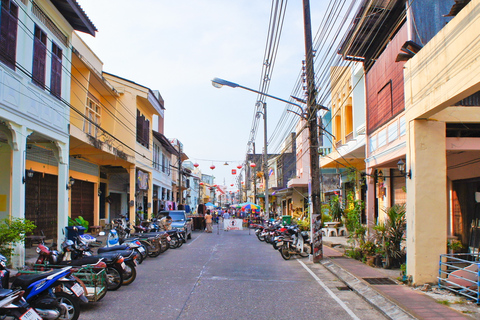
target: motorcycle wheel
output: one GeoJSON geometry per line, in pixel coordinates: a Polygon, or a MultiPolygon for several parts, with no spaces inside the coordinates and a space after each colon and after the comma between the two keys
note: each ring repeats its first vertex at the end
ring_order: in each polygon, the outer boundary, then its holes
{"type": "Polygon", "coordinates": [[[182,246],[184,242],[184,240],[182,239],[178,239],[178,248],[182,246]]]}
{"type": "Polygon", "coordinates": [[[300,253],[300,256],[303,257],[308,257],[311,253],[311,246],[309,244],[305,244],[303,248],[304,250],[304,252],[300,253]]]}
{"type": "Polygon", "coordinates": [[[70,295],[66,293],[62,292],[58,292],[54,294],[56,298],[59,303],[63,303],[67,307],[67,311],[64,315],[59,317],[58,319],[67,320],[76,320],[79,318],[80,312],[80,306],[77,300],[76,300],[70,295]]]}
{"type": "Polygon", "coordinates": [[[136,269],[132,261],[129,261],[125,263],[125,271],[123,274],[123,280],[122,285],[128,285],[132,283],[136,278],[136,269]]]}
{"type": "Polygon", "coordinates": [[[178,239],[172,237],[169,243],[170,247],[170,249],[175,249],[179,247],[179,243],[178,239]]]}
{"type": "Polygon", "coordinates": [[[149,251],[148,255],[150,256],[148,257],[157,257],[163,252],[159,249],[155,250],[157,251],[149,251]]]}
{"type": "Polygon", "coordinates": [[[107,275],[107,290],[111,291],[115,291],[116,290],[122,286],[123,278],[122,273],[115,268],[113,267],[107,267],[106,271],[107,275]]]}
{"type": "Polygon", "coordinates": [[[260,235],[260,233],[258,233],[256,234],[259,241],[264,242],[265,241],[265,237],[260,235]]]}
{"type": "Polygon", "coordinates": [[[143,256],[137,248],[134,248],[136,249],[132,249],[135,251],[137,259],[136,257],[136,260],[138,265],[139,265],[143,262],[144,258],[143,256]]]}
{"type": "Polygon", "coordinates": [[[144,259],[148,257],[149,255],[149,251],[148,247],[149,247],[148,243],[144,242],[140,240],[140,244],[141,243],[145,250],[144,254],[143,252],[143,257],[144,259]]]}
{"type": "Polygon", "coordinates": [[[282,258],[286,260],[290,260],[291,256],[288,246],[284,245],[280,248],[279,252],[280,251],[282,258]]]}

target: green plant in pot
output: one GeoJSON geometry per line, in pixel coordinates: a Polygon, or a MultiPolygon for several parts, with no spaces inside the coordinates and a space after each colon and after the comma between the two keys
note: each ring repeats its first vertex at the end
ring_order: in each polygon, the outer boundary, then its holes
{"type": "Polygon", "coordinates": [[[381,223],[374,227],[374,229],[377,233],[378,241],[384,253],[385,263],[385,268],[399,267],[404,261],[405,257],[405,253],[401,246],[406,230],[406,209],[405,205],[395,205],[385,210],[387,218],[384,223],[381,223]]]}
{"type": "Polygon", "coordinates": [[[81,216],[80,216],[75,219],[72,219],[70,216],[68,222],[68,226],[81,226],[85,228],[85,230],[88,230],[89,224],[90,223],[81,216]]]}

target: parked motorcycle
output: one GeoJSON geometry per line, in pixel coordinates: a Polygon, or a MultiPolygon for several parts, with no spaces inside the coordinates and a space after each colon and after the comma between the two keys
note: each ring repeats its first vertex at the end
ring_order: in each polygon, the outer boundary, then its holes
{"type": "Polygon", "coordinates": [[[172,229],[167,231],[167,233],[170,238],[169,244],[169,248],[174,249],[181,247],[186,241],[185,236],[185,231],[182,231],[176,228],[172,228],[172,229]]]}
{"type": "MultiPolygon", "coordinates": [[[[85,296],[85,291],[72,275],[73,269],[69,266],[63,268],[41,273],[18,275],[14,280],[11,287],[15,289],[20,289],[25,291],[25,299],[36,311],[40,315],[41,319],[60,319],[77,320],[80,314],[80,302],[87,303],[88,299],[85,296]]],[[[8,282],[10,272],[6,267],[6,258],[0,254],[0,267],[2,270],[1,276],[3,285],[5,278],[8,282]]]]}
{"type": "Polygon", "coordinates": [[[99,248],[100,251],[105,250],[105,252],[98,252],[94,256],[92,250],[81,238],[77,237],[76,236],[75,241],[69,240],[65,240],[62,246],[64,252],[70,253],[72,259],[78,259],[84,257],[88,257],[103,258],[105,263],[107,264],[107,276],[108,290],[117,290],[122,285],[127,285],[133,282],[136,278],[136,260],[137,253],[133,250],[129,248],[125,250],[108,251],[108,248],[99,248]]]}
{"type": "Polygon", "coordinates": [[[41,320],[42,319],[35,309],[30,306],[23,297],[25,291],[21,290],[0,289],[0,318],[3,319],[11,318],[16,319],[41,320]]]}
{"type": "Polygon", "coordinates": [[[285,260],[289,260],[293,255],[299,255],[303,257],[307,257],[311,252],[311,245],[308,231],[301,231],[297,228],[288,228],[283,239],[281,243],[278,243],[279,249],[281,255],[285,260]]]}
{"type": "MultiPolygon", "coordinates": [[[[132,237],[121,239],[118,234],[117,230],[113,229],[108,232],[107,240],[107,244],[106,248],[115,248],[107,250],[103,249],[101,250],[103,251],[126,250],[130,248],[137,253],[136,260],[140,265],[147,256],[147,251],[144,245],[140,242],[138,238],[132,237]]],[[[101,248],[99,248],[99,253],[101,248]]],[[[129,236],[129,231],[128,234],[129,236]]]]}

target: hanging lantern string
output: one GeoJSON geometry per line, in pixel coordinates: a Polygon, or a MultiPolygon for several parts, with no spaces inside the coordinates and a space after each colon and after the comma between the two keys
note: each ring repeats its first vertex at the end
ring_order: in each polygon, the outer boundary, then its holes
{"type": "Polygon", "coordinates": [[[242,163],[246,160],[221,160],[203,159],[193,158],[189,160],[197,161],[201,161],[221,163],[231,163],[229,162],[236,163],[242,163]]]}

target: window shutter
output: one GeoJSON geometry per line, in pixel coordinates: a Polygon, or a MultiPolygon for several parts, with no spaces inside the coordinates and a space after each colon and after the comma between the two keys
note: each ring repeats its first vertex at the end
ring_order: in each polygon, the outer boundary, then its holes
{"type": "Polygon", "coordinates": [[[51,71],[51,84],[50,86],[51,94],[59,98],[61,97],[61,87],[62,65],[62,50],[56,45],[52,42],[52,48],[51,71]]]}
{"type": "Polygon", "coordinates": [[[33,64],[32,77],[34,82],[38,85],[43,88],[45,85],[45,76],[46,54],[46,35],[41,29],[36,26],[35,28],[34,49],[33,64]]]}
{"type": "Polygon", "coordinates": [[[15,69],[16,53],[16,45],[18,18],[18,7],[10,1],[2,1],[1,13],[0,18],[1,21],[0,26],[0,61],[4,62],[8,66],[13,69],[15,69]]]}
{"type": "Polygon", "coordinates": [[[150,131],[149,124],[149,120],[147,119],[145,119],[144,126],[144,130],[143,134],[145,145],[143,145],[147,148],[149,148],[149,135],[150,131]]]}
{"type": "Polygon", "coordinates": [[[136,132],[137,138],[137,142],[142,143],[143,133],[143,122],[141,117],[140,114],[139,110],[137,110],[137,134],[136,132]]]}

